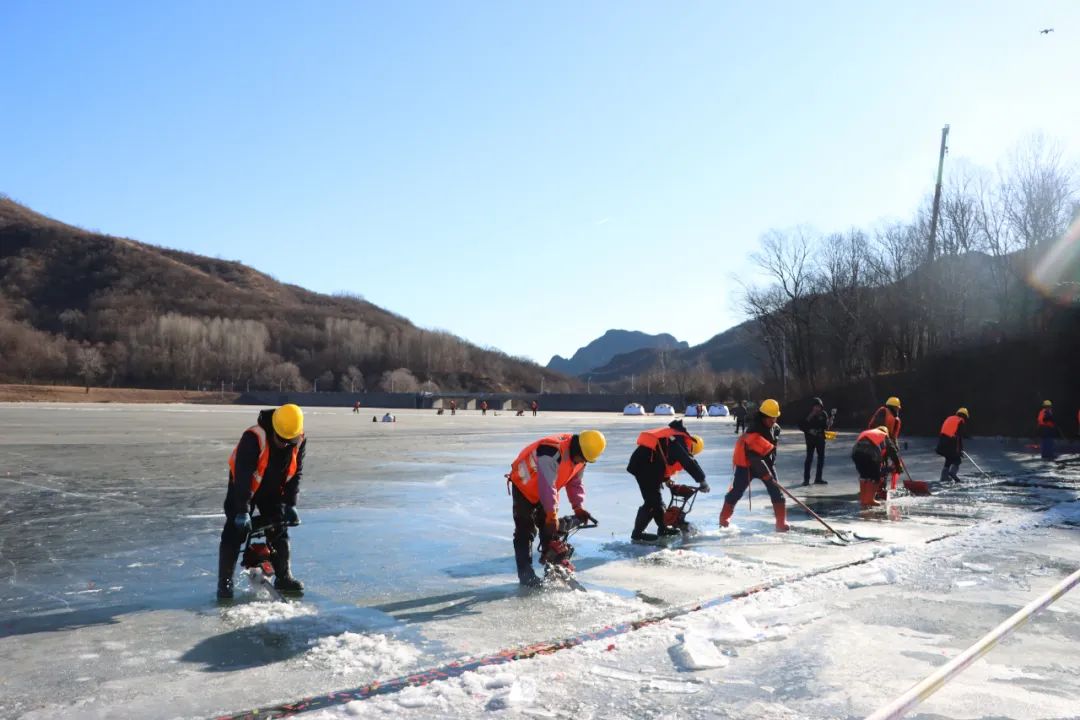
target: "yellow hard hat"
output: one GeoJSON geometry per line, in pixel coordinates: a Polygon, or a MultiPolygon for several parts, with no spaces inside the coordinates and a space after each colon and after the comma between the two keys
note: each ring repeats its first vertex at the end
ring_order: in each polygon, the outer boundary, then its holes
{"type": "Polygon", "coordinates": [[[703,438],[699,435],[692,435],[693,442],[691,450],[691,454],[695,456],[699,454],[703,451],[704,447],[704,442],[703,438]]]}
{"type": "Polygon", "coordinates": [[[769,417],[776,418],[780,417],[780,407],[777,401],[773,399],[765,399],[759,407],[759,412],[764,415],[769,417]]]}
{"type": "Polygon", "coordinates": [[[290,403],[281,406],[274,411],[272,418],[272,425],[276,434],[286,440],[292,440],[304,433],[303,412],[299,406],[290,403]]]}
{"type": "Polygon", "coordinates": [[[1052,401],[1048,400],[1044,400],[1042,404],[1043,407],[1052,407],[1052,401]]]}
{"type": "Polygon", "coordinates": [[[969,418],[969,412],[966,407],[962,407],[957,410],[956,415],[961,415],[966,418],[969,418]]]}
{"type": "Polygon", "coordinates": [[[901,403],[899,398],[895,396],[892,396],[887,399],[885,403],[886,407],[893,407],[897,409],[901,409],[901,403]]]}
{"type": "Polygon", "coordinates": [[[606,447],[606,439],[602,432],[594,430],[588,430],[579,434],[578,438],[582,455],[587,463],[591,463],[596,461],[604,451],[606,447]]]}
{"type": "Polygon", "coordinates": [[[884,426],[879,426],[875,429],[878,431],[883,433],[887,435],[889,434],[889,431],[887,427],[887,426],[882,425],[884,426]]]}

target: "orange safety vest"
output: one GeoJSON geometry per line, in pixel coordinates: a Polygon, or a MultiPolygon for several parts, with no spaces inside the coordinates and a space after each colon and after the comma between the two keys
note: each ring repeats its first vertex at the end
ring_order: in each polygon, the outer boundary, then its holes
{"type": "Polygon", "coordinates": [[[889,430],[889,435],[894,441],[898,439],[902,425],[901,421],[888,406],[881,406],[873,415],[868,424],[868,429],[872,429],[881,425],[885,425],[889,430]],[[884,410],[884,423],[876,422],[877,415],[884,410]]]}
{"type": "Polygon", "coordinates": [[[738,439],[736,443],[733,455],[733,463],[736,467],[749,468],[750,464],[746,451],[747,447],[753,452],[763,457],[765,457],[775,449],[775,445],[759,433],[744,432],[738,439]]]}
{"type": "MultiPolygon", "coordinates": [[[[253,495],[260,487],[270,457],[270,447],[265,429],[258,425],[246,429],[245,433],[253,433],[258,440],[259,454],[255,470],[250,479],[251,491],[253,495]]],[[[302,434],[293,446],[289,466],[285,478],[286,482],[297,474],[297,460],[299,447],[304,438],[302,434]]],[[[236,480],[236,459],[240,444],[239,442],[230,455],[228,462],[230,473],[230,484],[236,480]]],[[[284,493],[284,482],[281,489],[284,493]]]]}
{"type": "Polygon", "coordinates": [[[513,462],[508,478],[529,501],[535,504],[540,502],[538,486],[538,471],[536,451],[542,444],[557,448],[559,455],[559,465],[554,489],[556,494],[585,469],[584,463],[576,464],[571,460],[570,445],[574,434],[564,433],[542,438],[523,449],[513,462]]]}
{"type": "Polygon", "coordinates": [[[1050,408],[1044,408],[1039,411],[1037,423],[1039,427],[1045,427],[1052,428],[1056,426],[1052,418],[1047,418],[1047,414],[1052,412],[1050,408]]]}
{"type": "Polygon", "coordinates": [[[872,428],[861,432],[857,439],[856,444],[860,441],[867,440],[871,442],[879,451],[883,460],[887,455],[887,442],[889,435],[881,432],[875,428],[872,428]]]}
{"type": "Polygon", "coordinates": [[[941,428],[940,434],[950,438],[956,437],[959,431],[961,426],[965,421],[961,416],[953,415],[946,418],[941,428]]]}
{"type": "MultiPolygon", "coordinates": [[[[660,440],[667,438],[682,438],[688,452],[692,452],[693,438],[688,434],[669,427],[664,427],[653,430],[644,431],[637,437],[637,445],[645,447],[655,452],[660,448],[660,440]]],[[[676,461],[670,461],[660,449],[661,456],[665,464],[664,479],[672,477],[683,469],[680,463],[676,461]]]]}

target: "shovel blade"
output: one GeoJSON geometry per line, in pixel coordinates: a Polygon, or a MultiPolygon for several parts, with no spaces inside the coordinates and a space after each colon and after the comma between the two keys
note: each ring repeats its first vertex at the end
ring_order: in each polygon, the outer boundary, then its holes
{"type": "Polygon", "coordinates": [[[921,496],[929,496],[931,493],[928,483],[924,481],[909,480],[905,480],[903,485],[905,489],[909,491],[912,495],[921,496]]]}

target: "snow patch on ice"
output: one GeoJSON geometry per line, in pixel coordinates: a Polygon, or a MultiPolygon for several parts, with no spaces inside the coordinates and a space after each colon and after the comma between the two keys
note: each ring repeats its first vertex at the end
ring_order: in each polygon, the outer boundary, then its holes
{"type": "Polygon", "coordinates": [[[437,701],[430,692],[423,688],[417,687],[409,687],[401,691],[396,698],[397,704],[406,708],[419,708],[433,705],[437,701]]]}
{"type": "Polygon", "coordinates": [[[641,675],[602,665],[594,665],[589,668],[589,673],[609,679],[637,682],[642,679],[641,675]]]}
{"type": "Polygon", "coordinates": [[[785,625],[778,625],[770,627],[761,628],[753,626],[743,614],[732,613],[717,617],[710,617],[699,623],[694,624],[693,631],[696,636],[712,642],[736,645],[748,645],[766,641],[784,638],[790,633],[790,628],[785,625]]]}
{"type": "Polygon", "coordinates": [[[528,705],[535,701],[536,695],[536,683],[530,678],[523,678],[513,682],[508,689],[501,690],[491,697],[485,707],[489,710],[500,710],[528,705]]]}
{"type": "Polygon", "coordinates": [[[308,667],[328,670],[337,675],[357,673],[373,673],[383,676],[395,674],[415,663],[420,654],[412,646],[392,640],[384,635],[370,635],[346,632],[337,636],[320,638],[310,641],[311,649],[305,655],[302,661],[308,667]]]}
{"type": "Polygon", "coordinates": [[[738,569],[752,568],[759,569],[763,567],[762,563],[748,563],[735,560],[725,556],[715,556],[693,551],[678,549],[663,549],[637,559],[639,564],[713,571],[728,572],[738,569]]]}
{"type": "Polygon", "coordinates": [[[901,580],[901,575],[894,567],[880,566],[873,566],[860,569],[844,581],[847,588],[851,589],[883,585],[895,584],[901,580]]]}
{"type": "Polygon", "coordinates": [[[962,562],[961,565],[963,568],[973,572],[982,573],[991,573],[995,570],[989,565],[980,563],[962,562]]]}
{"type": "Polygon", "coordinates": [[[222,618],[236,627],[248,627],[280,621],[317,614],[317,610],[312,606],[301,603],[288,603],[269,601],[265,602],[254,602],[222,609],[222,618]]]}
{"type": "Polygon", "coordinates": [[[672,656],[676,664],[682,669],[690,671],[704,670],[724,667],[729,664],[729,659],[722,654],[711,640],[696,633],[685,633],[680,643],[671,649],[672,656]]]}

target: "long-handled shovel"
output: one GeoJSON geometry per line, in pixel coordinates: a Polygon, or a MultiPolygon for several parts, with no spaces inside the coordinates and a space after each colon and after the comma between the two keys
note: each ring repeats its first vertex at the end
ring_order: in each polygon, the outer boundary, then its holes
{"type": "Polygon", "coordinates": [[[876,541],[877,538],[862,537],[853,532],[842,532],[835,529],[831,526],[823,519],[795,496],[776,479],[775,475],[765,480],[771,482],[790,498],[812,517],[822,524],[825,528],[834,534],[839,540],[845,544],[876,541]]]}
{"type": "Polygon", "coordinates": [[[966,451],[962,451],[963,456],[988,480],[992,479],[971,457],[966,451]]]}
{"type": "Polygon", "coordinates": [[[927,496],[932,494],[928,483],[924,481],[915,481],[911,476],[902,458],[899,457],[899,452],[897,456],[900,460],[900,464],[907,478],[903,483],[904,487],[913,495],[920,496],[927,496]]]}

